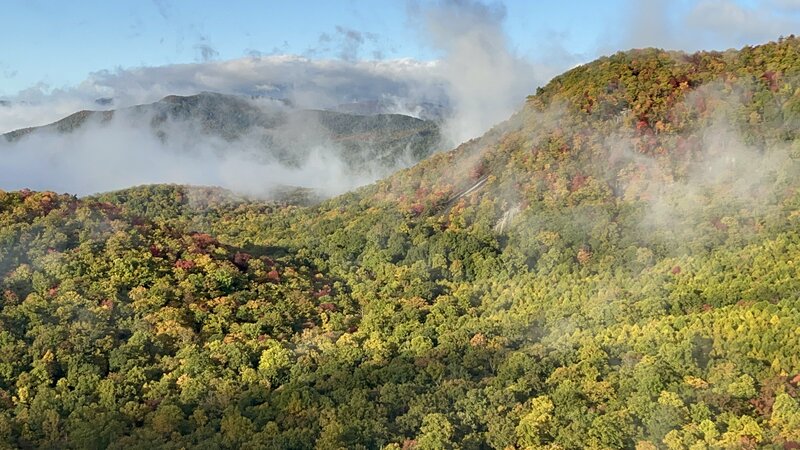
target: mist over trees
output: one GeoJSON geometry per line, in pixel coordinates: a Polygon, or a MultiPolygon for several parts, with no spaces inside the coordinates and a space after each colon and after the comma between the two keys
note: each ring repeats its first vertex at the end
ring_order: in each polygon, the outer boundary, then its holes
{"type": "Polygon", "coordinates": [[[156,184],[86,197],[24,190],[0,193],[0,441],[22,448],[382,448],[393,449],[794,448],[800,444],[800,324],[798,267],[800,190],[800,39],[792,37],[738,51],[685,53],[649,49],[620,52],[567,71],[528,97],[520,110],[482,136],[359,189],[311,206],[251,200],[218,190],[156,184]]]}

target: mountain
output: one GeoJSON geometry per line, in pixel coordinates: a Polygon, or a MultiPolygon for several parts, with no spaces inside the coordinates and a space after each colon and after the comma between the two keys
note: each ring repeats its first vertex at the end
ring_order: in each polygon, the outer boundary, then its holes
{"type": "Polygon", "coordinates": [[[90,198],[25,191],[0,194],[0,272],[3,276],[0,318],[0,393],[3,440],[19,447],[264,448],[795,448],[800,442],[800,314],[798,274],[800,198],[800,39],[791,37],[738,51],[685,53],[648,49],[619,52],[561,74],[528,98],[522,110],[484,135],[361,189],[306,207],[226,197],[176,186],[140,187],[90,198]]]}
{"type": "Polygon", "coordinates": [[[205,92],[194,96],[169,96],[155,103],[116,110],[78,112],[49,125],[17,130],[4,134],[5,140],[14,145],[31,136],[60,136],[80,134],[77,146],[92,141],[94,135],[103,140],[103,146],[114,149],[114,140],[131,139],[131,134],[144,133],[157,137],[162,146],[153,153],[185,154],[200,153],[207,150],[220,158],[237,158],[263,165],[274,164],[291,168],[301,168],[315,158],[330,159],[342,164],[348,176],[372,179],[430,156],[440,141],[439,127],[433,122],[397,114],[356,115],[332,111],[297,109],[280,101],[264,98],[249,98],[205,92]]]}

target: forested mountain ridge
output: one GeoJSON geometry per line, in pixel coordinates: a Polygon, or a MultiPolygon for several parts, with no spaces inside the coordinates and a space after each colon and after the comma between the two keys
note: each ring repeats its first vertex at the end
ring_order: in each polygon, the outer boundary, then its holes
{"type": "Polygon", "coordinates": [[[792,38],[736,51],[686,54],[651,49],[622,52],[573,69],[530,96],[521,111],[483,136],[371,185],[310,207],[190,196],[179,186],[146,187],[84,199],[47,193],[7,192],[0,197],[0,269],[3,293],[0,317],[0,436],[19,447],[252,448],[794,448],[800,441],[800,329],[799,218],[800,39],[792,38]]]}

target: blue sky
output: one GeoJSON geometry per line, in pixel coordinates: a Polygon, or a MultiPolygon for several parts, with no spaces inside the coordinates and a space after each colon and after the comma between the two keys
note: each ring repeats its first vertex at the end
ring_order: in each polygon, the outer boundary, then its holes
{"type": "MultiPolygon", "coordinates": [[[[83,0],[76,2],[49,0],[4,0],[4,22],[0,30],[0,41],[6,43],[0,57],[0,95],[11,95],[38,82],[53,87],[73,85],[85,79],[89,73],[100,70],[239,58],[246,55],[283,53],[304,55],[314,58],[336,58],[342,55],[348,32],[360,33],[362,42],[353,56],[363,59],[406,57],[425,60],[436,58],[439,54],[422,39],[412,10],[437,2],[392,0],[226,1],[188,0],[83,0]]],[[[799,2],[795,0],[674,0],[670,2],[655,0],[640,2],[625,0],[595,1],[588,0],[560,1],[508,0],[491,4],[505,9],[504,29],[514,52],[532,59],[546,58],[549,52],[567,53],[584,59],[639,43],[631,39],[637,14],[653,14],[664,28],[649,27],[652,34],[680,33],[685,23],[673,23],[676,15],[707,11],[711,16],[703,18],[711,29],[703,42],[714,48],[743,45],[750,38],[757,39],[771,36],[770,31],[791,30],[797,19],[799,2]],[[741,14],[755,20],[736,24],[737,8],[741,14]]],[[[661,44],[657,35],[643,40],[644,45],[661,44]]],[[[660,36],[667,46],[671,43],[669,36],[660,36]]]]}
{"type": "MultiPolygon", "coordinates": [[[[356,31],[364,41],[355,56],[359,58],[399,58],[434,59],[438,53],[422,39],[411,10],[436,2],[392,0],[225,1],[186,0],[83,0],[76,2],[53,0],[4,0],[4,23],[0,30],[0,40],[6,44],[0,54],[0,95],[9,95],[41,81],[54,88],[79,83],[90,73],[99,70],[238,58],[256,52],[263,54],[284,53],[305,55],[316,58],[338,57],[347,32],[356,31]]],[[[639,2],[624,0],[596,1],[587,0],[559,1],[508,0],[497,4],[506,10],[504,25],[513,51],[530,58],[545,58],[548,51],[558,51],[588,58],[638,42],[629,40],[636,8],[653,10],[663,25],[673,21],[675,15],[705,8],[712,15],[704,18],[714,30],[706,41],[712,47],[739,46],[752,37],[756,39],[770,36],[770,27],[777,31],[790,30],[796,22],[800,2],[793,0],[676,0],[669,2],[654,0],[639,2]],[[736,23],[736,7],[755,22],[736,23]],[[726,20],[731,28],[725,37],[726,20]]],[[[676,23],[671,32],[680,34],[682,23],[676,23]]],[[[655,26],[653,34],[664,31],[655,26]]]]}
{"type": "MultiPolygon", "coordinates": [[[[4,0],[4,25],[0,29],[0,41],[6,43],[0,55],[0,95],[8,95],[41,82],[51,87],[60,87],[79,83],[93,71],[201,61],[205,59],[222,60],[238,58],[256,52],[263,54],[284,53],[305,55],[315,58],[340,57],[348,31],[358,32],[363,40],[355,56],[359,58],[397,58],[434,59],[439,55],[421,36],[412,10],[433,3],[380,0],[245,1],[165,0],[83,0],[75,2],[48,0],[4,0]]],[[[623,0],[554,2],[512,0],[494,5],[506,9],[504,26],[513,50],[524,56],[536,58],[554,41],[570,53],[594,57],[602,41],[621,40],[626,4],[623,0]]]]}

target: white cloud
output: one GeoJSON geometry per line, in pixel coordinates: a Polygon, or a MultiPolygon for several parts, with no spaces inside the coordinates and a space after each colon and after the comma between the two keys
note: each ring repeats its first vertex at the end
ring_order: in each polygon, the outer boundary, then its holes
{"type": "Polygon", "coordinates": [[[154,102],[168,95],[190,95],[205,91],[244,95],[264,95],[288,100],[300,108],[329,108],[341,104],[368,100],[397,99],[398,103],[409,104],[425,102],[447,105],[448,99],[437,63],[406,59],[371,61],[317,60],[290,55],[265,57],[248,57],[234,60],[123,69],[94,72],[83,82],[72,88],[51,90],[45,85],[37,85],[8,98],[12,106],[0,107],[0,132],[50,123],[80,109],[109,109],[154,102]],[[94,101],[99,98],[113,98],[113,104],[99,105],[94,101]]]}
{"type": "Polygon", "coordinates": [[[702,0],[692,9],[687,18],[687,24],[699,32],[707,35],[710,41],[728,42],[733,46],[752,44],[776,39],[782,35],[788,35],[800,29],[800,22],[795,18],[785,14],[774,6],[784,7],[792,6],[796,7],[798,2],[783,1],[778,4],[769,5],[773,2],[761,2],[756,6],[751,7],[743,6],[731,0],[702,0]]]}
{"type": "MultiPolygon", "coordinates": [[[[630,12],[626,29],[628,30],[618,45],[624,49],[628,48],[657,47],[669,49],[689,51],[706,50],[720,50],[764,43],[797,32],[800,28],[800,17],[797,13],[800,9],[800,2],[796,0],[761,0],[751,4],[744,3],[733,0],[705,0],[682,2],[671,0],[653,0],[645,2],[630,0],[627,10],[630,12]]],[[[606,53],[620,49],[601,46],[606,53]]]]}
{"type": "Polygon", "coordinates": [[[212,48],[200,49],[202,62],[101,71],[90,74],[87,79],[75,87],[51,90],[46,85],[38,85],[9,98],[13,106],[0,109],[0,132],[50,123],[80,109],[109,109],[154,102],[168,95],[190,95],[205,91],[244,95],[264,95],[288,100],[297,107],[323,109],[349,103],[377,101],[398,106],[393,112],[405,113],[419,111],[419,104],[441,105],[443,111],[453,111],[445,128],[452,145],[482,134],[493,125],[508,118],[537,87],[568,66],[558,57],[558,63],[547,65],[532,63],[512,51],[503,27],[506,12],[501,5],[468,0],[447,0],[415,8],[410,15],[420,23],[420,35],[432,47],[440,51],[442,57],[436,61],[420,61],[412,59],[358,60],[361,44],[378,39],[374,35],[340,27],[332,40],[342,40],[342,59],[321,60],[292,55],[254,56],[224,61],[209,60],[215,56],[212,48]],[[112,103],[96,103],[98,98],[112,98],[112,103]]]}
{"type": "Polygon", "coordinates": [[[454,116],[444,129],[454,144],[482,135],[489,127],[507,118],[523,104],[525,97],[563,68],[557,65],[537,66],[513,52],[503,27],[506,14],[505,7],[499,3],[487,4],[470,0],[447,0],[423,6],[414,5],[411,15],[420,25],[424,40],[443,54],[437,69],[453,107],[454,116]]]}

